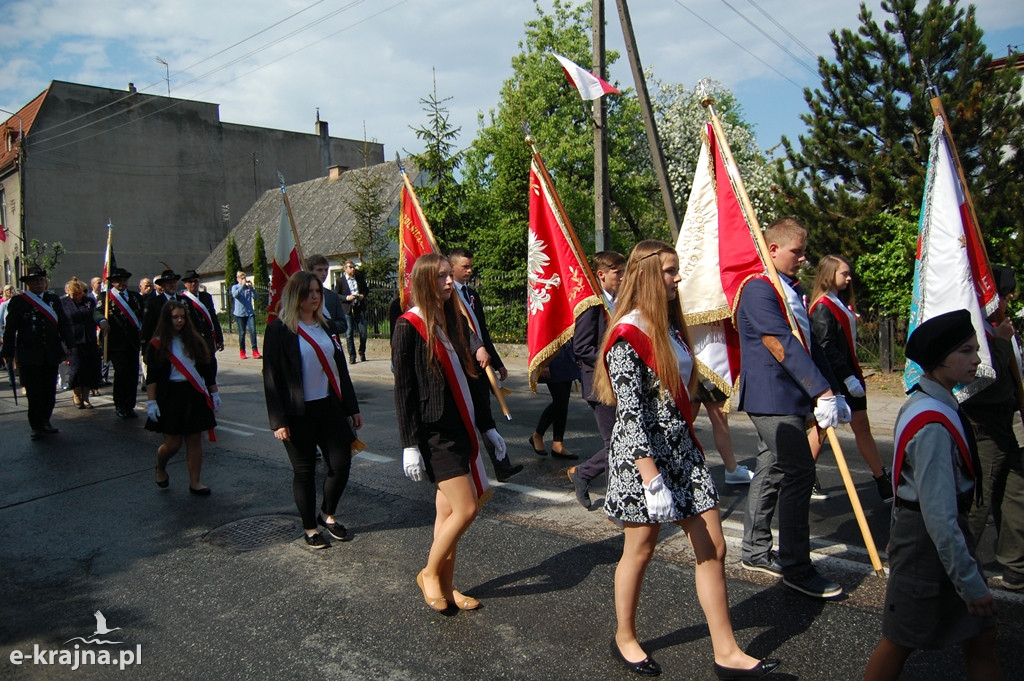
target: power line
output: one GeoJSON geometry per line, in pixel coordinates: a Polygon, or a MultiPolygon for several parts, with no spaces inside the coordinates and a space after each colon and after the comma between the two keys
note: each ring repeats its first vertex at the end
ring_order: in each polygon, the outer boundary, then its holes
{"type": "MultiPolygon", "coordinates": [[[[311,4],[227,47],[185,68],[175,72],[175,77],[236,47],[282,24],[322,3],[325,0],[317,0],[311,4]]],[[[91,116],[99,112],[133,98],[135,93],[131,92],[111,102],[79,115],[60,122],[48,128],[36,131],[37,135],[57,130],[85,117],[91,116]]],[[[40,141],[45,142],[80,130],[136,108],[141,104],[130,105],[125,111],[120,111],[77,128],[51,136],[40,141]]],[[[334,16],[343,11],[363,2],[365,0],[356,0],[324,17],[320,21],[334,16]]],[[[158,81],[141,89],[143,92],[159,85],[158,81]]],[[[197,78],[182,84],[186,86],[197,80],[197,78]]],[[[169,79],[171,74],[167,73],[169,97],[169,79]]],[[[317,22],[306,25],[303,29],[310,27],[317,22]]]]}
{"type": "MultiPolygon", "coordinates": [[[[164,112],[177,106],[188,100],[170,100],[168,105],[129,121],[97,132],[93,134],[44,149],[38,149],[36,145],[82,130],[109,119],[123,112],[114,113],[70,131],[33,143],[33,149],[35,154],[55,151],[60,149],[124,127],[144,118],[164,112]]],[[[229,83],[249,75],[348,30],[379,16],[409,1],[400,0],[379,11],[310,43],[268,62],[212,86],[206,90],[197,93],[191,97],[199,97],[207,93],[218,89],[229,83]]],[[[131,110],[156,100],[145,100],[132,105],[131,110]]],[[[216,69],[203,76],[211,75],[221,69],[216,69]]],[[[186,85],[196,82],[199,78],[189,81],[186,85]]],[[[365,0],[356,0],[355,5],[365,0]]]]}
{"type": "Polygon", "coordinates": [[[818,76],[817,72],[789,49],[746,16],[726,0],[720,1],[751,26],[788,55],[801,66],[815,76],[818,76]]]}
{"type": "Polygon", "coordinates": [[[752,57],[803,92],[803,87],[788,76],[780,71],[736,40],[722,31],[688,7],[680,0],[674,0],[674,2],[692,14],[696,18],[715,31],[752,57]]]}
{"type": "Polygon", "coordinates": [[[754,7],[774,25],[799,46],[813,59],[816,61],[819,56],[797,37],[787,29],[769,13],[765,10],[753,0],[747,0],[754,7]]]}

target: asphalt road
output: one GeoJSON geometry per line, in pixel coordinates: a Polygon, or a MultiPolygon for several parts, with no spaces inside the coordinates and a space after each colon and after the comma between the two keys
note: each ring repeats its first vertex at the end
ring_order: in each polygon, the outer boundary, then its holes
{"type": "MultiPolygon", "coordinates": [[[[282,447],[268,431],[258,363],[220,355],[223,402],[217,443],[206,443],[203,481],[214,490],[207,499],[188,495],[183,454],[171,461],[169,490],[159,490],[152,481],[158,436],[142,430],[142,420],[118,421],[107,396],[95,398],[92,412],[73,409],[69,393],[60,393],[54,422],[61,434],[32,443],[23,408],[2,392],[0,396],[0,679],[625,679],[631,677],[609,657],[608,643],[614,631],[613,576],[622,537],[597,508],[588,512],[577,504],[562,462],[534,455],[525,442],[548,396],[530,394],[525,384],[525,358],[509,353],[512,422],[498,424],[523,472],[501,485],[461,543],[456,585],[485,604],[477,611],[445,616],[428,611],[413,580],[428,551],[433,514],[431,488],[404,479],[384,345],[371,344],[369,361],[351,367],[366,425],[361,434],[369,449],[358,456],[338,515],[355,539],[315,553],[305,548],[290,491],[291,471],[282,447]],[[126,666],[87,664],[71,669],[76,652],[106,652],[126,666]],[[98,609],[113,632],[96,636],[98,609]]],[[[815,601],[738,566],[745,488],[727,486],[705,417],[696,423],[722,496],[732,618],[740,643],[752,654],[784,659],[776,679],[858,679],[878,638],[884,581],[873,574],[831,453],[823,452],[818,474],[831,497],[811,505],[814,558],[822,571],[843,584],[848,593],[836,602],[815,601]]],[[[667,526],[645,583],[638,621],[641,639],[671,679],[712,679],[712,651],[693,586],[692,555],[681,532],[667,526]]],[[[999,652],[1010,679],[1024,643],[1024,596],[996,589],[1000,611],[999,652]]],[[[884,557],[889,507],[880,501],[848,430],[840,432],[875,540],[884,557]]],[[[956,679],[964,676],[960,652],[948,650],[912,656],[904,679],[956,679]]],[[[872,423],[884,457],[891,457],[891,428],[901,397],[868,388],[872,423]]],[[[599,445],[590,410],[574,395],[565,446],[585,456],[599,445]]],[[[731,419],[738,457],[752,467],[756,440],[748,419],[742,414],[731,419]]],[[[997,585],[990,530],[983,541],[982,556],[997,585]]],[[[598,501],[604,488],[596,484],[591,495],[598,501]]]]}

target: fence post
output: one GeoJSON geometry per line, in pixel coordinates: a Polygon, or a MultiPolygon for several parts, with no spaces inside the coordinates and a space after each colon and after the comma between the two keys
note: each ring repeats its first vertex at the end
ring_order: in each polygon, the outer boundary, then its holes
{"type": "Polygon", "coordinates": [[[891,341],[892,335],[892,318],[887,316],[882,319],[882,323],[879,326],[879,356],[880,370],[885,373],[891,373],[893,369],[892,352],[892,345],[891,341]]]}

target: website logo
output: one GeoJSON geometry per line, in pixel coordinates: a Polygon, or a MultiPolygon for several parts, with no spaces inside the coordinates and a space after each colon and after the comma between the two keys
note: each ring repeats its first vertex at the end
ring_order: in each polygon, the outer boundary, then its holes
{"type": "Polygon", "coordinates": [[[12,650],[9,657],[11,663],[18,666],[25,664],[45,666],[49,665],[67,667],[71,670],[76,670],[83,666],[115,666],[122,670],[129,666],[141,664],[141,644],[136,644],[135,649],[127,648],[114,649],[102,647],[124,645],[123,641],[110,639],[123,637],[112,632],[122,631],[120,627],[109,627],[106,618],[99,609],[93,613],[96,623],[94,632],[89,637],[77,636],[65,641],[61,648],[53,649],[42,648],[39,644],[34,644],[32,651],[12,650]],[[65,647],[74,641],[82,641],[74,644],[72,649],[65,647]]]}

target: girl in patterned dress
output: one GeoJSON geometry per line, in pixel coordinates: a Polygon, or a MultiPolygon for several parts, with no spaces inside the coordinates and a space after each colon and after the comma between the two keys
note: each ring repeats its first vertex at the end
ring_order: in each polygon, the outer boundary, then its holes
{"type": "Polygon", "coordinates": [[[739,649],[730,622],[724,564],[726,550],[718,508],[718,495],[691,427],[692,411],[688,388],[694,373],[681,305],[678,299],[679,259],[674,249],[663,241],[649,240],[638,243],[629,258],[612,319],[604,339],[605,361],[597,368],[595,391],[600,400],[617,408],[609,449],[609,467],[605,511],[625,532],[624,549],[615,574],[616,635],[611,643],[611,654],[639,675],[659,675],[661,667],[645,653],[637,638],[635,620],[643,577],[658,540],[661,522],[675,522],[687,534],[696,558],[695,577],[698,596],[710,630],[718,678],[752,677],[770,673],[780,662],[774,659],[757,660],[739,649]]]}

